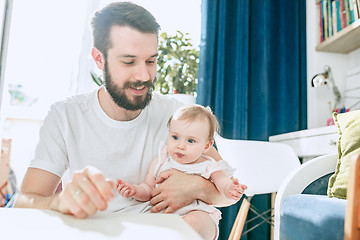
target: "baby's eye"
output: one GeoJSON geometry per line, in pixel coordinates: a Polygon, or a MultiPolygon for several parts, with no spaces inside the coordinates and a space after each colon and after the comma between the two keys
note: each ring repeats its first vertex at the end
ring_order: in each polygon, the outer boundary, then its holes
{"type": "Polygon", "coordinates": [[[188,142],[191,143],[195,143],[195,140],[191,139],[189,139],[188,142]]]}
{"type": "Polygon", "coordinates": [[[178,137],[174,135],[171,137],[175,140],[178,140],[178,137]]]}

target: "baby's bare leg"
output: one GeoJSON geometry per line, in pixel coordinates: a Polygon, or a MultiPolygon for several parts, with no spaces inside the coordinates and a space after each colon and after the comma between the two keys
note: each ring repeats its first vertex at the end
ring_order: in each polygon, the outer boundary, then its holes
{"type": "Polygon", "coordinates": [[[183,216],[183,219],[196,231],[206,240],[212,240],[214,239],[216,234],[217,228],[214,221],[210,216],[209,214],[203,211],[201,211],[196,210],[190,212],[183,216]]]}

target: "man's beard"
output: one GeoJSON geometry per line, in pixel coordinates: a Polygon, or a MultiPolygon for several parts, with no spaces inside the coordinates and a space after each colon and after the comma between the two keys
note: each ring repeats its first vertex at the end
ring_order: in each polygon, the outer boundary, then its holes
{"type": "Polygon", "coordinates": [[[154,88],[154,85],[151,80],[144,82],[140,81],[132,82],[125,82],[123,88],[117,86],[112,79],[108,69],[108,63],[106,58],[104,68],[104,84],[108,92],[114,101],[118,106],[127,110],[133,111],[143,109],[149,104],[152,98],[152,92],[154,88]],[[135,88],[141,86],[143,86],[150,89],[145,96],[135,96],[132,102],[126,95],[125,90],[132,87],[135,88]]]}

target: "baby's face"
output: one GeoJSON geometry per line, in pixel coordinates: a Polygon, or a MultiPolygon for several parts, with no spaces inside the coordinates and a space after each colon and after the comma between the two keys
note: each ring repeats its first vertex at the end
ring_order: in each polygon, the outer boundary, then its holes
{"type": "Polygon", "coordinates": [[[191,123],[185,120],[172,120],[170,124],[169,130],[169,134],[167,142],[167,150],[171,157],[178,162],[185,164],[192,163],[196,162],[209,146],[210,142],[209,137],[209,122],[205,121],[196,120],[191,123]]]}

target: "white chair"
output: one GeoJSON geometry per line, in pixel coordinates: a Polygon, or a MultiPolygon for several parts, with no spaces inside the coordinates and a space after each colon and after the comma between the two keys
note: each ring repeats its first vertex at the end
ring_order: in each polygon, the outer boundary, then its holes
{"type": "MultiPolygon", "coordinates": [[[[224,160],[228,161],[230,165],[236,169],[234,177],[238,179],[241,184],[245,184],[248,188],[245,192],[246,197],[243,201],[231,231],[229,239],[240,239],[249,209],[251,209],[250,204],[251,198],[255,195],[277,192],[282,182],[291,171],[300,166],[300,162],[292,148],[285,144],[262,141],[238,140],[226,139],[216,134],[215,137],[215,142],[219,153],[224,160]]],[[[263,219],[263,223],[267,222],[272,224],[272,221],[270,221],[261,214],[260,215],[263,219]]]]}
{"type": "Polygon", "coordinates": [[[280,230],[280,219],[281,205],[284,199],[288,196],[294,194],[301,194],[307,186],[319,178],[328,174],[334,172],[337,162],[337,154],[331,154],[312,159],[305,163],[288,175],[279,188],[276,198],[275,203],[275,208],[274,231],[274,240],[279,240],[280,230]]]}

